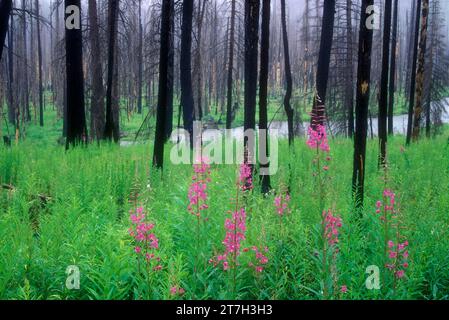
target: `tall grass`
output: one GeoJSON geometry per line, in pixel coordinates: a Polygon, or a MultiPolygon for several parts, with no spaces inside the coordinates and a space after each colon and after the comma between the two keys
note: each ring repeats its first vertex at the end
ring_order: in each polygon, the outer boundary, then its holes
{"type": "MultiPolygon", "coordinates": [[[[0,299],[209,299],[234,298],[227,284],[230,275],[209,264],[206,256],[203,266],[194,271],[198,258],[195,221],[187,211],[188,193],[192,171],[190,166],[174,166],[167,160],[162,179],[151,167],[151,146],[144,144],[127,147],[94,144],[66,152],[51,139],[39,138],[38,129],[30,129],[28,140],[10,148],[0,147],[0,183],[11,187],[0,191],[0,299]],[[136,209],[130,195],[139,194],[137,201],[148,213],[159,239],[162,270],[152,274],[151,284],[139,280],[137,260],[129,234],[129,210],[136,209]],[[79,291],[66,289],[66,268],[71,265],[78,266],[81,274],[79,291]],[[173,296],[169,291],[174,286],[183,288],[186,294],[173,296]]],[[[366,168],[366,203],[362,218],[354,213],[351,197],[352,157],[352,142],[342,139],[330,140],[332,162],[325,206],[334,210],[344,221],[339,238],[339,254],[336,266],[340,279],[348,288],[347,293],[335,292],[328,299],[449,299],[449,148],[445,137],[425,140],[402,151],[403,137],[394,137],[389,144],[389,181],[398,199],[404,227],[403,233],[410,243],[410,266],[405,277],[392,289],[391,283],[381,283],[382,290],[368,290],[365,285],[367,266],[378,265],[383,274],[383,239],[379,227],[375,204],[384,189],[383,173],[377,170],[377,142],[369,141],[366,168]]],[[[313,177],[313,154],[300,139],[295,144],[295,157],[290,160],[286,141],[280,144],[280,171],[273,179],[273,186],[285,185],[289,176],[285,164],[292,163],[291,213],[284,217],[281,232],[273,195],[263,198],[258,191],[257,178],[255,190],[246,197],[247,222],[246,243],[269,245],[268,263],[261,274],[249,267],[251,257],[241,256],[235,296],[240,299],[322,299],[319,272],[315,261],[320,248],[319,242],[320,210],[313,177]]],[[[208,186],[208,220],[202,224],[201,255],[212,257],[223,248],[224,230],[223,223],[235,192],[235,181],[239,166],[216,166],[211,167],[211,182],[208,186]]]]}

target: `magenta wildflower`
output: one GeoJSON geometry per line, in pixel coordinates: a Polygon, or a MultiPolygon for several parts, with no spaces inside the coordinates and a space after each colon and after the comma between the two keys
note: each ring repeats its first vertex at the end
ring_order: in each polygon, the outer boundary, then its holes
{"type": "Polygon", "coordinates": [[[330,209],[329,211],[323,211],[324,236],[330,246],[332,246],[338,243],[339,230],[342,226],[342,222],[341,218],[333,215],[330,209]]]}
{"type": "Polygon", "coordinates": [[[210,180],[210,166],[207,162],[207,158],[202,158],[199,164],[194,164],[194,174],[192,178],[192,183],[189,188],[188,195],[189,203],[187,208],[190,213],[195,216],[200,217],[202,211],[208,209],[207,200],[208,196],[207,191],[207,187],[210,180]]]}
{"type": "Polygon", "coordinates": [[[278,215],[282,217],[283,216],[287,213],[290,213],[291,211],[288,206],[291,199],[289,194],[285,194],[287,195],[280,195],[276,197],[275,196],[274,202],[276,209],[278,215]]]}
{"type": "Polygon", "coordinates": [[[330,151],[330,147],[329,147],[327,135],[325,126],[321,125],[317,125],[315,130],[311,127],[309,127],[308,132],[308,136],[307,145],[312,149],[319,149],[323,151],[324,152],[329,153],[330,151]]]}
{"type": "Polygon", "coordinates": [[[406,250],[409,244],[407,240],[402,243],[395,244],[392,240],[388,241],[390,250],[388,252],[388,257],[390,261],[385,265],[389,270],[394,271],[395,275],[398,279],[405,277],[405,271],[409,266],[408,259],[409,255],[407,250],[406,250]]]}
{"type": "Polygon", "coordinates": [[[250,190],[253,188],[252,179],[252,170],[250,165],[246,163],[242,163],[240,167],[238,183],[242,191],[250,190]]]}
{"type": "Polygon", "coordinates": [[[131,211],[130,215],[130,219],[132,224],[128,231],[129,235],[134,239],[135,244],[134,251],[138,256],[142,256],[147,263],[149,263],[154,260],[159,262],[160,258],[155,258],[155,253],[159,248],[159,241],[155,234],[152,232],[155,226],[154,223],[145,222],[146,216],[142,207],[138,207],[135,212],[131,211]]]}
{"type": "Polygon", "coordinates": [[[343,293],[347,293],[348,289],[346,285],[342,285],[340,289],[340,292],[343,293]]]}

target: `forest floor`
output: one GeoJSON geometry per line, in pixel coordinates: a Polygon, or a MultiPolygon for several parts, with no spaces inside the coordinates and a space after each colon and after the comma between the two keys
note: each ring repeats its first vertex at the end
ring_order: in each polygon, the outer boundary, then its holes
{"type": "Polygon", "coordinates": [[[49,114],[46,127],[31,126],[27,132],[27,139],[12,148],[0,147],[0,299],[349,299],[449,299],[449,147],[446,134],[405,147],[403,136],[390,138],[388,150],[388,173],[380,172],[377,167],[377,140],[368,140],[365,207],[360,213],[354,209],[351,192],[353,142],[342,138],[330,139],[331,159],[325,175],[323,193],[318,192],[314,158],[316,153],[308,148],[303,138],[296,140],[292,157],[284,140],[280,144],[279,173],[271,178],[276,193],[263,198],[260,194],[257,178],[253,191],[237,192],[238,165],[213,165],[207,187],[207,209],[203,209],[200,223],[187,209],[189,202],[188,193],[194,173],[192,166],[170,164],[168,147],[163,178],[151,168],[152,146],[146,143],[125,148],[112,145],[91,145],[66,152],[57,142],[61,125],[49,114]],[[225,272],[222,264],[212,264],[225,249],[225,221],[236,208],[244,208],[247,216],[238,264],[225,272]],[[146,253],[154,254],[148,262],[138,254],[134,238],[129,235],[129,228],[134,227],[129,214],[139,214],[140,207],[145,212],[151,234],[158,239],[157,245],[145,247],[146,253]],[[332,226],[338,232],[338,243],[329,247],[323,237],[323,220],[319,203],[322,197],[324,208],[331,209],[333,216],[342,218],[342,226],[332,226]],[[376,210],[390,200],[389,195],[383,196],[385,188],[395,192],[395,217],[386,234],[385,225],[376,210]],[[274,198],[279,195],[285,200],[284,186],[291,180],[291,200],[283,217],[278,214],[274,198]],[[76,272],[72,274],[70,270],[79,270],[80,286],[76,290],[76,272]],[[380,289],[376,289],[377,269],[379,274],[380,289]],[[237,207],[235,202],[236,194],[241,194],[237,207]],[[395,254],[393,248],[402,245],[395,254]],[[385,264],[395,264],[389,270],[385,264]]]}

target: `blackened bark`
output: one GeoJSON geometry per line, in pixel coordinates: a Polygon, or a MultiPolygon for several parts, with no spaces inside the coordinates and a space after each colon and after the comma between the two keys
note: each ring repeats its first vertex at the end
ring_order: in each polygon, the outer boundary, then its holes
{"type": "Polygon", "coordinates": [[[317,125],[324,125],[325,119],[325,107],[327,86],[332,45],[334,29],[335,10],[336,0],[326,0],[324,3],[322,23],[320,47],[316,75],[316,90],[313,103],[311,123],[311,127],[315,129],[317,125]]]}
{"type": "MultiPolygon", "coordinates": [[[[259,22],[260,0],[245,0],[245,52],[244,56],[245,66],[245,70],[244,75],[245,81],[244,85],[245,89],[244,96],[245,100],[244,105],[244,131],[251,129],[255,131],[256,96],[257,94],[257,88],[258,72],[257,68],[258,64],[258,44],[259,22]]],[[[248,144],[248,137],[245,137],[244,145],[245,149],[245,163],[248,163],[248,159],[255,155],[247,153],[253,151],[248,144]]]]}
{"type": "MultiPolygon", "coordinates": [[[[261,38],[260,69],[259,94],[259,130],[265,130],[265,135],[259,135],[260,143],[259,154],[264,153],[268,160],[269,155],[268,140],[268,117],[267,113],[268,97],[268,87],[269,65],[270,32],[270,22],[271,0],[263,0],[262,5],[262,15],[261,38]],[[265,146],[265,150],[261,149],[265,146]],[[264,141],[261,140],[265,137],[264,141]]],[[[262,194],[266,194],[271,190],[270,179],[270,175],[261,175],[261,190],[262,194]]],[[[269,170],[269,163],[261,163],[260,167],[266,170],[269,170]]]]}
{"type": "Polygon", "coordinates": [[[231,129],[232,123],[232,114],[233,112],[232,107],[233,85],[233,73],[234,63],[235,29],[236,0],[231,0],[231,16],[230,27],[229,54],[228,58],[229,60],[228,64],[227,77],[227,98],[226,125],[226,129],[231,129]]]}
{"type": "Polygon", "coordinates": [[[345,101],[347,109],[348,116],[347,117],[348,124],[347,125],[347,133],[349,138],[352,138],[354,133],[354,78],[353,73],[354,69],[353,60],[353,47],[352,12],[352,0],[346,0],[346,33],[347,37],[346,70],[347,74],[346,78],[345,95],[345,101]]]}
{"type": "Polygon", "coordinates": [[[415,102],[416,75],[416,71],[418,52],[418,48],[420,20],[422,0],[417,0],[417,4],[416,9],[417,9],[415,19],[415,37],[413,47],[413,57],[411,74],[410,81],[410,90],[408,116],[406,143],[408,145],[410,144],[412,135],[413,119],[413,114],[415,102]]]}
{"type": "MultiPolygon", "coordinates": [[[[37,32],[38,54],[38,84],[39,103],[40,127],[44,126],[44,120],[43,115],[44,111],[43,92],[43,79],[42,70],[42,53],[41,32],[40,28],[39,5],[39,1],[35,0],[35,7],[37,19],[36,22],[37,32]]],[[[84,106],[83,104],[83,108],[84,110],[84,106]]]]}
{"type": "Polygon", "coordinates": [[[27,43],[27,23],[26,16],[27,14],[26,1],[22,0],[22,4],[21,4],[23,12],[22,13],[22,29],[23,51],[23,77],[24,75],[23,84],[23,96],[24,108],[23,108],[26,121],[31,121],[30,108],[29,110],[30,98],[29,90],[28,67],[28,62],[27,58],[28,54],[27,43]]]}
{"type": "Polygon", "coordinates": [[[116,74],[116,70],[115,66],[116,62],[116,50],[117,26],[118,22],[117,21],[119,6],[119,0],[109,0],[109,10],[108,31],[109,35],[108,52],[108,67],[106,101],[106,118],[104,138],[110,140],[114,139],[117,144],[120,138],[118,123],[118,119],[114,118],[113,101],[113,95],[114,79],[116,74]]]}
{"type": "Polygon", "coordinates": [[[138,21],[139,27],[138,25],[139,31],[138,47],[137,58],[138,68],[137,95],[138,93],[137,102],[137,110],[138,114],[142,114],[142,99],[143,77],[143,36],[142,13],[142,0],[138,0],[138,21]]]}
{"type": "Polygon", "coordinates": [[[384,166],[386,162],[386,154],[387,132],[388,90],[389,65],[390,53],[389,55],[390,49],[391,16],[392,0],[386,0],[385,3],[383,36],[383,44],[382,65],[380,89],[379,104],[378,136],[379,138],[380,151],[379,158],[379,166],[384,166]]]}
{"type": "Polygon", "coordinates": [[[356,128],[354,140],[353,178],[352,183],[355,204],[358,208],[363,207],[364,195],[364,185],[366,161],[366,144],[368,124],[368,111],[370,92],[371,58],[373,35],[373,29],[367,28],[366,23],[373,12],[367,12],[367,7],[373,5],[374,0],[363,0],[361,7],[360,27],[359,36],[358,62],[357,81],[356,107],[355,111],[356,117],[356,128]]]}
{"type": "Polygon", "coordinates": [[[101,56],[98,19],[96,0],[89,0],[88,4],[89,14],[90,33],[91,57],[92,96],[91,99],[91,137],[98,140],[102,139],[105,121],[104,100],[104,95],[101,56]]]}
{"type": "Polygon", "coordinates": [[[165,136],[165,141],[168,141],[171,135],[173,128],[173,107],[174,85],[174,58],[175,54],[174,39],[175,35],[174,30],[175,25],[174,12],[174,1],[170,0],[171,9],[170,10],[171,13],[170,18],[170,27],[169,48],[168,65],[167,88],[167,106],[166,113],[165,136]]]}
{"type": "Polygon", "coordinates": [[[429,0],[423,0],[422,4],[421,21],[421,25],[419,45],[418,61],[418,65],[416,77],[416,98],[414,112],[414,122],[412,135],[412,139],[415,141],[419,140],[421,122],[423,110],[424,91],[425,63],[425,59],[427,43],[428,13],[429,15],[429,0]]]}
{"type": "Polygon", "coordinates": [[[394,4],[393,8],[394,12],[393,17],[393,24],[392,29],[393,27],[391,43],[390,69],[389,95],[388,114],[388,134],[393,136],[394,130],[393,122],[394,108],[394,101],[395,85],[396,65],[397,43],[398,16],[398,0],[394,0],[394,4]]]}
{"type": "Polygon", "coordinates": [[[281,13],[282,33],[284,49],[285,78],[286,82],[286,91],[284,99],[284,108],[287,116],[288,128],[288,138],[289,146],[293,145],[294,137],[294,132],[293,123],[294,111],[292,107],[290,102],[293,88],[292,89],[293,83],[291,69],[290,58],[288,37],[287,30],[286,13],[286,9],[285,0],[281,0],[281,13]]]}
{"type": "Polygon", "coordinates": [[[181,45],[180,68],[181,96],[181,101],[183,116],[183,121],[184,129],[189,133],[191,145],[190,146],[192,149],[193,130],[194,108],[193,90],[192,86],[191,65],[192,30],[193,4],[194,0],[184,0],[183,3],[182,24],[181,31],[181,45]]]}
{"type": "Polygon", "coordinates": [[[14,70],[14,59],[15,61],[14,54],[14,20],[11,16],[11,25],[8,31],[8,118],[10,123],[16,126],[16,107],[14,93],[15,86],[14,81],[15,81],[14,70]]]}
{"type": "MultiPolygon", "coordinates": [[[[71,29],[65,28],[66,37],[65,41],[66,45],[66,65],[67,87],[67,137],[66,150],[70,147],[87,141],[87,135],[85,113],[83,64],[82,55],[82,33],[81,29],[71,29]]],[[[78,7],[81,11],[81,0],[65,0],[65,8],[74,5],[78,7]]],[[[68,15],[67,12],[65,15],[67,20],[68,15]]]]}
{"type": "Polygon", "coordinates": [[[0,61],[1,59],[4,45],[6,37],[8,31],[9,19],[12,8],[12,0],[0,0],[0,61]]]}
{"type": "Polygon", "coordinates": [[[170,21],[172,5],[171,4],[171,0],[163,0],[162,5],[161,30],[159,70],[159,86],[158,95],[157,118],[153,158],[153,166],[160,169],[163,168],[165,137],[165,132],[167,110],[168,98],[168,78],[170,42],[170,33],[171,25],[170,21]]]}

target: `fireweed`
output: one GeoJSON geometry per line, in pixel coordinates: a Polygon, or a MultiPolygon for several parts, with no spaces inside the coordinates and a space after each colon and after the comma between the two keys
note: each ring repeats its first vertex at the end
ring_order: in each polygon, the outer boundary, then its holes
{"type": "Polygon", "coordinates": [[[376,213],[379,217],[383,230],[384,249],[383,256],[386,269],[390,271],[394,276],[393,286],[393,290],[396,288],[397,280],[404,278],[405,273],[409,266],[408,260],[409,254],[408,249],[409,243],[401,234],[401,226],[399,212],[397,205],[396,197],[395,193],[388,189],[385,189],[383,193],[383,199],[376,202],[376,213]]]}
{"type": "MultiPolygon", "coordinates": [[[[308,135],[307,146],[316,152],[313,162],[315,169],[313,175],[317,181],[317,186],[319,202],[319,210],[321,213],[321,233],[322,251],[320,265],[322,276],[322,288],[323,296],[326,300],[330,291],[329,280],[330,278],[335,294],[338,290],[338,274],[336,264],[339,251],[338,247],[339,235],[339,230],[342,225],[341,218],[334,216],[331,210],[325,210],[327,175],[329,168],[329,164],[331,160],[330,153],[330,149],[326,129],[324,125],[319,124],[314,127],[310,126],[308,130],[308,135]]],[[[347,288],[345,285],[339,288],[341,293],[347,293],[347,288]]]]}
{"type": "MultiPolygon", "coordinates": [[[[236,296],[236,292],[237,270],[239,266],[239,262],[238,259],[242,252],[248,252],[251,250],[247,248],[242,249],[242,242],[246,240],[246,234],[247,228],[246,224],[247,220],[247,215],[244,207],[242,207],[240,202],[241,194],[252,189],[253,188],[252,179],[252,169],[248,164],[244,163],[240,166],[239,173],[236,185],[236,194],[234,211],[227,213],[231,215],[227,219],[226,217],[224,225],[226,232],[225,237],[222,243],[225,248],[224,252],[209,260],[209,262],[215,266],[222,265],[224,271],[232,270],[232,281],[234,297],[236,296]]],[[[259,273],[263,271],[263,265],[268,264],[268,259],[261,253],[257,247],[252,247],[252,250],[255,254],[256,262],[249,265],[252,267],[259,273]]],[[[267,247],[265,252],[269,251],[267,247]]]]}
{"type": "MultiPolygon", "coordinates": [[[[328,211],[324,210],[322,214],[321,230],[322,246],[322,257],[321,263],[323,287],[323,295],[325,299],[328,297],[330,289],[328,284],[330,276],[334,293],[338,291],[338,280],[337,260],[339,252],[339,247],[338,249],[340,229],[342,226],[342,219],[331,212],[330,208],[328,211]]],[[[346,293],[347,289],[346,284],[340,287],[340,293],[346,293]]]]}
{"type": "Polygon", "coordinates": [[[157,252],[159,248],[159,241],[153,231],[155,224],[146,221],[146,215],[142,207],[140,207],[130,211],[130,220],[132,225],[128,231],[129,235],[133,238],[134,251],[137,257],[139,274],[142,272],[141,267],[142,263],[145,271],[145,277],[150,288],[150,278],[151,272],[156,272],[162,270],[162,266],[160,263],[160,257],[158,257],[157,252]]]}

